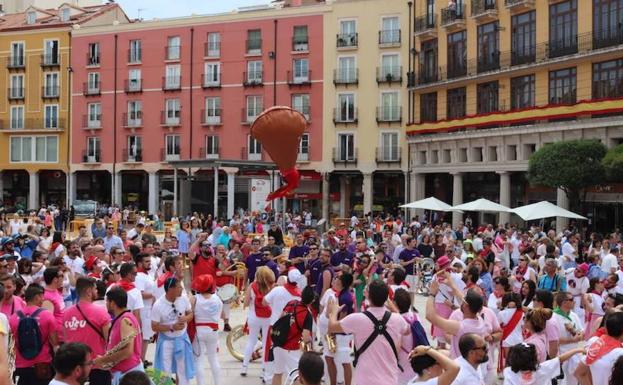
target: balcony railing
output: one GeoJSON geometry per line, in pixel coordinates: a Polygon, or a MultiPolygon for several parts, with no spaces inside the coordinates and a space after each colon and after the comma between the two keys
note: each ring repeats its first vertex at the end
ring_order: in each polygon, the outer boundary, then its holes
{"type": "Polygon", "coordinates": [[[434,32],[436,28],[437,24],[437,14],[433,13],[434,14],[430,14],[416,17],[414,23],[414,28],[415,34],[422,34],[428,31],[434,32]]]}
{"type": "Polygon", "coordinates": [[[126,93],[138,93],[142,92],[142,79],[135,79],[131,80],[125,80],[124,83],[124,89],[126,93]]]}
{"type": "Polygon", "coordinates": [[[377,108],[376,115],[376,119],[377,123],[390,122],[402,122],[402,108],[399,106],[382,106],[377,108]]]}
{"type": "Polygon", "coordinates": [[[548,47],[548,58],[554,58],[578,53],[578,36],[574,35],[564,39],[554,40],[550,40],[548,47]]]}
{"type": "Polygon", "coordinates": [[[358,108],[350,108],[346,110],[334,108],[333,115],[333,120],[334,124],[346,124],[353,123],[353,124],[358,122],[358,108]]]}
{"type": "Polygon", "coordinates": [[[164,76],[162,79],[162,90],[165,91],[177,91],[181,90],[181,76],[164,76]]]}
{"type": "Polygon", "coordinates": [[[438,67],[428,67],[421,65],[419,67],[419,76],[417,79],[417,84],[422,85],[439,81],[440,78],[439,73],[440,72],[438,67]]]}
{"type": "Polygon", "coordinates": [[[177,45],[173,46],[165,46],[165,60],[180,60],[181,56],[181,46],[177,45]]]}
{"type": "Polygon", "coordinates": [[[180,116],[182,112],[178,110],[175,114],[168,114],[167,111],[161,111],[161,117],[160,121],[162,126],[170,127],[174,127],[182,125],[181,124],[181,120],[180,116]]]}
{"type": "Polygon", "coordinates": [[[508,8],[512,10],[514,9],[518,9],[519,10],[527,8],[531,8],[535,6],[535,0],[505,0],[505,4],[506,8],[508,8]]]}
{"type": "Polygon", "coordinates": [[[354,32],[355,33],[345,33],[337,34],[336,37],[336,44],[337,48],[354,48],[358,46],[358,33],[354,32]]]}
{"type": "Polygon", "coordinates": [[[304,52],[309,50],[309,44],[308,39],[306,36],[305,38],[301,37],[293,37],[292,40],[292,51],[299,52],[304,52]]]}
{"type": "Polygon", "coordinates": [[[248,87],[262,86],[263,84],[263,71],[256,71],[246,72],[247,71],[243,72],[243,86],[248,87]]]}
{"type": "Polygon", "coordinates": [[[447,71],[447,75],[448,79],[456,78],[458,77],[467,75],[467,65],[464,63],[455,63],[452,65],[448,66],[447,71]]]}
{"type": "Polygon", "coordinates": [[[60,58],[58,54],[42,54],[41,57],[41,67],[55,67],[60,66],[60,58]]]}
{"type": "Polygon", "coordinates": [[[523,49],[518,51],[513,51],[511,54],[511,65],[520,65],[532,63],[536,62],[536,46],[529,46],[527,47],[523,47],[523,49]]]}
{"type": "Polygon", "coordinates": [[[215,80],[213,76],[209,76],[206,74],[202,74],[202,83],[201,83],[203,88],[220,88],[221,86],[221,75],[220,71],[215,75],[217,75],[217,79],[215,80]]]}
{"type": "Polygon", "coordinates": [[[161,161],[166,162],[171,161],[180,160],[180,157],[181,151],[180,147],[175,147],[170,149],[172,151],[168,152],[167,153],[167,149],[163,148],[161,148],[161,161]]]}
{"type": "Polygon", "coordinates": [[[207,42],[205,43],[204,44],[204,56],[207,57],[219,57],[220,55],[220,49],[221,45],[220,42],[213,42],[211,43],[207,42]]]}
{"type": "Polygon", "coordinates": [[[216,108],[208,110],[201,110],[201,116],[202,120],[201,121],[202,125],[207,126],[214,126],[222,124],[222,108],[216,108]]]}
{"type": "Polygon", "coordinates": [[[310,121],[311,116],[310,113],[311,109],[309,104],[305,104],[305,105],[294,107],[296,106],[291,107],[295,110],[303,114],[307,121],[310,121]]]}
{"type": "Polygon", "coordinates": [[[7,64],[7,69],[24,69],[25,67],[25,57],[22,55],[12,55],[8,57],[7,64]]]}
{"type": "Polygon", "coordinates": [[[250,152],[248,148],[246,147],[242,147],[241,150],[241,159],[245,160],[254,161],[260,161],[264,158],[262,152],[256,153],[258,152],[250,152]]]}
{"type": "Polygon", "coordinates": [[[477,69],[478,73],[496,70],[500,68],[500,51],[496,51],[488,55],[484,56],[478,58],[477,69]]]}
{"type": "Polygon", "coordinates": [[[257,108],[253,109],[242,108],[241,113],[241,123],[244,125],[248,125],[252,124],[255,120],[261,113],[264,109],[263,107],[255,107],[257,108]]]}
{"type": "Polygon", "coordinates": [[[441,9],[441,26],[448,26],[455,23],[465,23],[465,10],[463,4],[456,4],[456,7],[449,7],[441,9]]]}
{"type": "Polygon", "coordinates": [[[478,17],[488,13],[497,12],[497,7],[496,0],[471,0],[471,17],[478,17]]]}
{"type": "Polygon", "coordinates": [[[87,52],[86,57],[87,66],[99,66],[100,64],[100,55],[91,55],[89,52],[88,54],[87,52]]]}
{"type": "Polygon", "coordinates": [[[593,49],[605,48],[608,47],[623,44],[623,30],[619,28],[607,29],[594,31],[593,40],[593,49]]]}
{"type": "Polygon", "coordinates": [[[378,41],[379,45],[384,46],[393,46],[400,45],[401,41],[401,29],[391,29],[389,30],[383,30],[379,31],[378,35],[378,41]]]}
{"type": "Polygon", "coordinates": [[[133,163],[142,162],[142,148],[138,148],[134,150],[124,149],[123,150],[123,162],[129,163],[133,163]]]}
{"type": "Polygon", "coordinates": [[[210,159],[219,159],[220,155],[220,148],[218,147],[214,148],[214,147],[209,148],[207,147],[203,147],[201,148],[200,149],[200,156],[201,158],[210,159]]]}
{"type": "Polygon", "coordinates": [[[25,91],[24,87],[12,87],[8,88],[8,99],[11,100],[21,100],[25,99],[25,91]]]}
{"type": "Polygon", "coordinates": [[[357,163],[358,153],[358,149],[354,148],[348,149],[340,147],[334,147],[333,150],[333,163],[340,163],[349,164],[347,163],[355,164],[357,163]]]}
{"type": "Polygon", "coordinates": [[[359,73],[358,69],[350,68],[348,69],[340,69],[334,70],[334,81],[333,81],[335,85],[354,85],[358,84],[358,77],[359,73]]]}
{"type": "Polygon", "coordinates": [[[67,127],[65,118],[53,118],[49,117],[45,118],[8,119],[5,121],[0,120],[0,130],[32,131],[64,130],[67,127]]]}
{"type": "Polygon", "coordinates": [[[577,103],[576,89],[575,91],[575,89],[561,95],[555,96],[550,97],[549,102],[550,105],[571,105],[577,103]]]}
{"type": "Polygon", "coordinates": [[[129,128],[135,128],[142,127],[143,123],[142,118],[142,111],[138,111],[135,113],[130,114],[128,113],[123,113],[123,121],[123,126],[129,128]]]}
{"type": "Polygon", "coordinates": [[[297,162],[308,162],[310,161],[310,157],[311,149],[309,145],[308,145],[305,152],[300,152],[300,148],[297,156],[297,162]]]}
{"type": "Polygon", "coordinates": [[[43,99],[52,99],[59,98],[60,94],[60,87],[58,86],[43,86],[42,89],[41,94],[43,99]]]}
{"type": "Polygon", "coordinates": [[[247,40],[246,41],[246,50],[247,54],[252,55],[257,55],[261,54],[262,43],[262,39],[249,39],[247,40]]]}
{"type": "Polygon", "coordinates": [[[83,156],[83,163],[101,163],[101,152],[100,148],[95,150],[90,150],[92,151],[85,150],[82,152],[83,156]]]}
{"type": "Polygon", "coordinates": [[[98,82],[87,82],[83,83],[83,95],[88,96],[97,96],[101,95],[101,82],[97,81],[98,82]]]}
{"type": "Polygon", "coordinates": [[[311,70],[308,70],[307,73],[303,74],[299,73],[298,74],[294,71],[287,71],[287,78],[288,83],[290,86],[299,85],[310,85],[311,83],[311,70]]]}
{"type": "Polygon", "coordinates": [[[402,66],[383,66],[381,67],[377,67],[377,83],[402,83],[402,66]]]}
{"type": "Polygon", "coordinates": [[[86,129],[101,129],[102,127],[102,115],[100,114],[92,115],[86,114],[88,115],[83,115],[83,128],[86,129]]]}
{"type": "Polygon", "coordinates": [[[397,146],[393,147],[376,147],[376,163],[401,163],[401,156],[402,148],[397,146]]]}

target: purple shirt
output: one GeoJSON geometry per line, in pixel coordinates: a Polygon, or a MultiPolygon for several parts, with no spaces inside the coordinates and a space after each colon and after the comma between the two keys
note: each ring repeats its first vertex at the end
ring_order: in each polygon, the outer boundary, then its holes
{"type": "Polygon", "coordinates": [[[255,280],[256,271],[258,267],[263,265],[263,254],[260,252],[253,254],[249,254],[245,261],[245,264],[247,268],[249,281],[252,282],[255,280]]]}
{"type": "MultiPolygon", "coordinates": [[[[309,252],[309,247],[306,245],[300,246],[294,245],[290,250],[289,255],[289,259],[291,260],[293,259],[307,256],[309,252]]],[[[305,264],[306,263],[303,262],[295,264],[296,268],[302,273],[306,272],[305,271],[305,264]]]]}
{"type": "MultiPolygon", "coordinates": [[[[411,261],[415,258],[420,256],[420,254],[418,250],[414,248],[410,250],[406,248],[401,251],[401,252],[398,257],[400,261],[411,261]]],[[[404,267],[407,275],[414,275],[414,264],[410,264],[404,267]]]]}
{"type": "Polygon", "coordinates": [[[344,264],[352,267],[354,256],[352,253],[346,250],[338,250],[337,252],[332,255],[330,262],[332,266],[336,267],[340,265],[340,264],[344,264]]]}
{"type": "Polygon", "coordinates": [[[338,304],[343,307],[342,311],[346,313],[346,315],[350,314],[354,312],[354,301],[353,294],[351,290],[342,290],[339,295],[338,298],[338,304]]]}
{"type": "Polygon", "coordinates": [[[308,269],[310,272],[309,284],[312,286],[316,285],[319,279],[322,269],[322,264],[320,260],[320,258],[315,258],[317,259],[310,260],[308,264],[308,269]]]}

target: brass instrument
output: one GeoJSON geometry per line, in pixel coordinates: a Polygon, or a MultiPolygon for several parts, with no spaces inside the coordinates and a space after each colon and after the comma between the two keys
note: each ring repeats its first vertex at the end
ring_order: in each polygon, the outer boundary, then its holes
{"type": "Polygon", "coordinates": [[[325,337],[325,342],[330,353],[335,354],[337,350],[336,340],[335,335],[331,334],[326,334],[325,337]]]}
{"type": "MultiPolygon", "coordinates": [[[[226,345],[229,352],[233,357],[239,361],[243,361],[244,353],[241,348],[244,346],[241,342],[245,342],[248,335],[244,333],[244,325],[239,325],[233,328],[227,335],[226,340],[226,345]]],[[[260,345],[260,347],[255,349],[251,357],[251,361],[254,361],[262,356],[262,352],[263,346],[260,345]]],[[[258,342],[262,343],[261,342],[261,335],[258,335],[258,342]]]]}
{"type": "Polygon", "coordinates": [[[13,333],[9,332],[7,335],[8,341],[8,368],[9,384],[12,384],[13,378],[13,374],[16,368],[15,365],[16,356],[15,345],[15,338],[13,337],[13,333]]]}
{"type": "Polygon", "coordinates": [[[310,352],[314,351],[313,348],[312,341],[306,342],[305,342],[301,339],[299,343],[300,347],[300,350],[304,352],[310,352]]]}
{"type": "MultiPolygon", "coordinates": [[[[132,343],[135,336],[137,336],[137,332],[135,329],[133,332],[124,338],[115,346],[111,349],[106,352],[101,358],[105,360],[112,356],[113,354],[118,352],[122,350],[132,343]]],[[[101,369],[105,370],[109,370],[119,362],[110,361],[105,363],[101,365],[101,369]]]]}

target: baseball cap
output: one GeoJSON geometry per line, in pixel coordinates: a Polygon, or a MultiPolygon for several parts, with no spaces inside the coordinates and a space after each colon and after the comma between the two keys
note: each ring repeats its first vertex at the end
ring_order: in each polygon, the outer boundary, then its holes
{"type": "Polygon", "coordinates": [[[576,267],[580,270],[586,275],[588,273],[589,269],[589,265],[587,263],[583,263],[576,267]]]}

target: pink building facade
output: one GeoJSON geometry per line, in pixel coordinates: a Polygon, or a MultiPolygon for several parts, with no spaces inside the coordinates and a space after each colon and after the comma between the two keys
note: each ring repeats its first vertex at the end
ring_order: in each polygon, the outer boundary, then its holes
{"type": "Polygon", "coordinates": [[[309,124],[299,147],[299,168],[303,170],[304,180],[299,190],[288,203],[295,210],[310,209],[319,213],[322,182],[317,170],[322,158],[323,17],[321,7],[306,6],[278,9],[267,9],[223,15],[161,20],[78,30],[73,34],[72,49],[72,168],[70,176],[70,200],[92,199],[121,206],[132,205],[153,213],[160,211],[174,215],[173,191],[178,198],[177,214],[193,210],[213,212],[216,203],[220,215],[230,217],[236,208],[251,208],[250,185],[252,179],[270,179],[265,171],[248,172],[231,167],[221,167],[216,190],[213,169],[192,168],[178,171],[179,185],[174,188],[171,161],[205,159],[271,161],[250,134],[251,123],[260,112],[273,105],[288,105],[302,112],[308,118],[309,124]]]}

